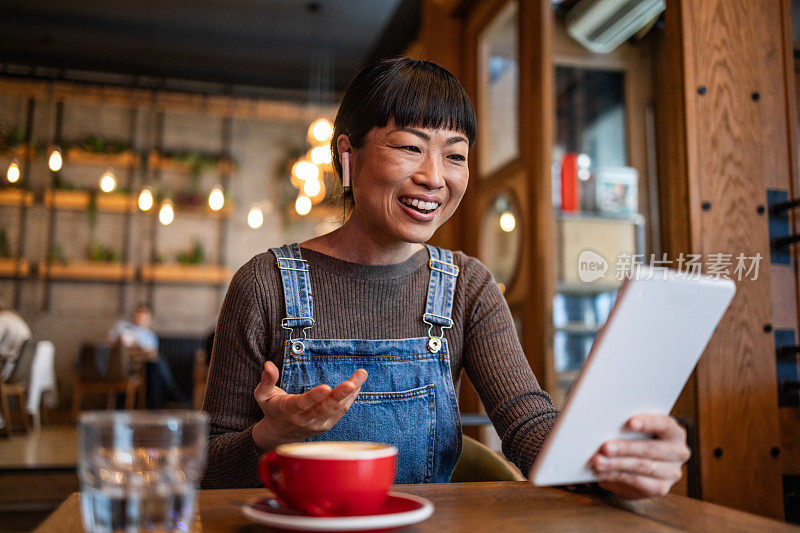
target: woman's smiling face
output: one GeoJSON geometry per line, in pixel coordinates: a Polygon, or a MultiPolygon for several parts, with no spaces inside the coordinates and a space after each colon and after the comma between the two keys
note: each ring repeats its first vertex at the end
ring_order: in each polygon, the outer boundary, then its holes
{"type": "Polygon", "coordinates": [[[353,150],[351,157],[352,188],[355,202],[354,214],[378,242],[390,245],[397,242],[426,243],[439,227],[452,216],[464,195],[469,177],[467,161],[469,145],[466,135],[457,131],[441,128],[408,127],[399,128],[391,118],[385,127],[373,128],[366,136],[364,146],[353,150]]]}

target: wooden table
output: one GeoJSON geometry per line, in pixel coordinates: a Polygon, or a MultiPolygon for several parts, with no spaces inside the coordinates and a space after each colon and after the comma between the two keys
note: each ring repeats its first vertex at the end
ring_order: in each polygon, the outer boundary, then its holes
{"type": "MultiPolygon", "coordinates": [[[[572,493],[552,488],[538,488],[526,482],[492,482],[419,485],[398,485],[395,490],[419,495],[429,499],[436,505],[433,517],[407,529],[403,532],[498,531],[593,531],[722,531],[729,533],[740,531],[800,531],[786,524],[692,499],[676,496],[629,502],[606,496],[572,493]]],[[[240,503],[265,493],[264,489],[232,489],[199,491],[197,515],[193,532],[253,532],[267,530],[248,521],[240,511],[240,503]]],[[[36,530],[40,532],[81,532],[82,528],[78,493],[74,493],[36,530]]]]}

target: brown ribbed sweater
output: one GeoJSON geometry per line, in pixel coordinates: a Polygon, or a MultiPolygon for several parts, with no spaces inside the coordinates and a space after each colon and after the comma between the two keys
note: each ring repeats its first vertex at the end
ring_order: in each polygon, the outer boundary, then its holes
{"type": "MultiPolygon", "coordinates": [[[[261,485],[257,467],[260,455],[251,435],[252,426],[264,416],[253,397],[266,359],[282,368],[283,348],[289,334],[279,326],[285,312],[281,279],[274,255],[268,251],[256,256],[238,270],[230,285],[218,319],[204,407],[210,416],[210,436],[207,470],[202,484],[204,488],[256,487],[261,485]]],[[[541,390],[523,354],[508,307],[490,271],[479,260],[455,251],[454,260],[461,270],[456,286],[452,317],[455,326],[444,334],[449,345],[454,385],[458,389],[462,369],[466,370],[502,440],[504,454],[526,474],[558,415],[549,396],[541,390]]],[[[428,252],[423,249],[404,262],[392,265],[366,265],[347,262],[307,249],[301,249],[303,256],[308,262],[314,301],[315,327],[308,332],[310,338],[362,338],[367,339],[425,337],[428,328],[422,321],[429,279],[428,252]]]]}

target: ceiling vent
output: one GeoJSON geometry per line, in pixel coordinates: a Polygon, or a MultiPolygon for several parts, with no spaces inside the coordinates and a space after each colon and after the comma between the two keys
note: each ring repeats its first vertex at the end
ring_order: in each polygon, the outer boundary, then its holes
{"type": "Polygon", "coordinates": [[[601,53],[609,53],[644,27],[659,15],[666,7],[665,0],[581,0],[567,13],[566,22],[568,34],[592,52],[601,53]]]}

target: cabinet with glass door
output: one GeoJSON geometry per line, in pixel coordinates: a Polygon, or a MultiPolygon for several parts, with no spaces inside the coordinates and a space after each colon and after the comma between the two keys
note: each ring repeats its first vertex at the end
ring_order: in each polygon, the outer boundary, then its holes
{"type": "Polygon", "coordinates": [[[639,214],[638,171],[629,164],[626,121],[625,72],[564,65],[555,65],[555,130],[552,173],[553,201],[556,213],[557,283],[553,306],[553,350],[557,387],[553,395],[557,406],[562,405],[613,305],[627,267],[639,259],[644,252],[644,218],[639,214]]]}

